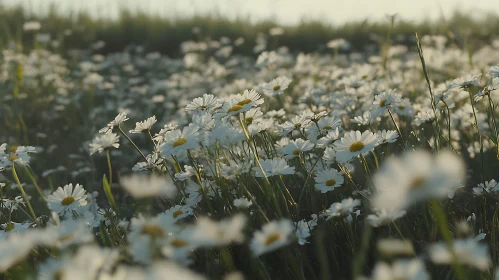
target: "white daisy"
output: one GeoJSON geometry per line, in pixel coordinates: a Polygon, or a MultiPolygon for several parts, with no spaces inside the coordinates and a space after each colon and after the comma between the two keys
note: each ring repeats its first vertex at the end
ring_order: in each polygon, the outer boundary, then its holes
{"type": "Polygon", "coordinates": [[[352,214],[357,207],[361,205],[361,201],[357,199],[347,198],[348,199],[344,199],[340,202],[333,203],[329,208],[324,211],[320,216],[329,220],[332,218],[337,217],[346,217],[352,214]]]}
{"type": "Polygon", "coordinates": [[[398,137],[399,137],[398,132],[394,130],[383,130],[381,131],[377,131],[376,135],[378,140],[378,145],[384,144],[387,143],[392,143],[396,142],[398,137]]]}
{"type": "Polygon", "coordinates": [[[300,154],[311,150],[315,146],[308,140],[304,140],[300,138],[298,139],[289,141],[289,142],[285,147],[281,148],[281,152],[284,156],[287,159],[291,159],[295,157],[300,155],[300,154]]]}
{"type": "Polygon", "coordinates": [[[450,251],[446,243],[442,241],[438,243],[431,245],[429,249],[429,256],[432,261],[437,264],[450,264],[455,261],[456,261],[460,264],[471,266],[484,271],[490,268],[492,264],[488,251],[488,245],[480,243],[472,237],[465,239],[453,239],[451,251],[450,251]]]}
{"type": "Polygon", "coordinates": [[[362,133],[359,131],[352,131],[348,132],[338,141],[334,142],[334,148],[336,152],[336,159],[341,162],[346,162],[355,157],[361,154],[365,155],[371,151],[378,143],[376,135],[371,132],[366,130],[362,133]]]}
{"type": "Polygon", "coordinates": [[[164,177],[155,175],[134,175],[123,177],[120,179],[120,183],[126,191],[128,191],[133,197],[138,198],[142,198],[159,196],[172,198],[176,193],[176,188],[171,180],[167,181],[164,177]]]}
{"type": "Polygon", "coordinates": [[[264,225],[261,230],[255,232],[251,241],[250,246],[252,251],[255,256],[258,256],[286,245],[290,242],[290,237],[293,232],[294,228],[292,222],[288,220],[281,220],[279,221],[273,221],[264,225]]]}
{"type": "Polygon", "coordinates": [[[97,152],[101,152],[108,148],[114,147],[115,148],[119,148],[120,144],[118,143],[119,141],[119,137],[117,134],[113,133],[109,133],[105,134],[99,135],[89,144],[90,150],[90,155],[91,155],[97,152]]]}
{"type": "Polygon", "coordinates": [[[64,188],[59,187],[55,192],[47,197],[47,201],[51,210],[60,213],[64,213],[68,211],[74,210],[87,204],[87,197],[85,189],[81,185],[77,184],[74,189],[72,184],[64,185],[64,188]]]}
{"type": "Polygon", "coordinates": [[[143,133],[148,132],[157,121],[156,117],[154,116],[153,116],[141,122],[136,122],[136,127],[133,129],[128,132],[130,133],[143,133]]]}
{"type": "Polygon", "coordinates": [[[286,77],[279,77],[267,83],[262,86],[263,92],[265,95],[269,96],[273,96],[282,94],[288,87],[292,80],[286,77]]]}
{"type": "Polygon", "coordinates": [[[192,124],[185,128],[181,131],[178,129],[171,131],[167,132],[164,137],[164,141],[159,148],[163,156],[168,157],[172,155],[179,155],[187,150],[197,148],[198,140],[198,130],[199,128],[195,125],[192,124]]]}
{"type": "Polygon", "coordinates": [[[315,176],[315,188],[323,193],[334,190],[334,189],[339,187],[343,184],[344,180],[342,173],[333,168],[327,168],[329,169],[324,169],[317,172],[315,176]]]}
{"type": "Polygon", "coordinates": [[[272,158],[274,159],[265,160],[261,160],[260,163],[262,167],[265,172],[265,175],[262,173],[261,169],[257,166],[253,167],[253,171],[255,172],[255,176],[258,177],[263,177],[266,175],[268,177],[279,175],[281,175],[294,174],[295,170],[295,167],[290,167],[285,159],[279,158],[272,158]]]}

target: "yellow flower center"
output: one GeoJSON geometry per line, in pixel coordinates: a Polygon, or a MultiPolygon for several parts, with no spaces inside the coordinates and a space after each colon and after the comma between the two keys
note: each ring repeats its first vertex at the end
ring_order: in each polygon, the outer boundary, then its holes
{"type": "Polygon", "coordinates": [[[357,141],[357,142],[352,143],[349,148],[349,151],[352,152],[357,152],[362,150],[365,146],[361,141],[357,141]]]}
{"type": "Polygon", "coordinates": [[[253,117],[249,117],[245,119],[245,120],[247,124],[251,124],[253,122],[254,118],[253,117]]]}
{"type": "Polygon", "coordinates": [[[12,146],[10,146],[9,151],[11,152],[15,152],[17,150],[18,146],[14,145],[12,146]]]}
{"type": "Polygon", "coordinates": [[[328,180],[325,182],[326,186],[330,187],[335,185],[336,183],[337,182],[333,179],[329,179],[331,180],[328,180]]]}
{"type": "Polygon", "coordinates": [[[330,126],[324,126],[323,129],[326,130],[331,130],[334,129],[330,126]]]}
{"type": "Polygon", "coordinates": [[[62,270],[58,270],[53,273],[53,277],[55,280],[59,280],[63,279],[64,274],[62,270]]]}
{"type": "Polygon", "coordinates": [[[67,197],[63,199],[62,198],[61,204],[65,206],[67,206],[73,203],[74,201],[75,203],[75,198],[71,196],[69,196],[67,197]]]}
{"type": "Polygon", "coordinates": [[[179,139],[172,144],[174,145],[172,145],[174,148],[182,145],[186,143],[187,141],[187,139],[183,138],[181,138],[179,139]]]}
{"type": "Polygon", "coordinates": [[[245,100],[238,102],[237,105],[243,106],[252,102],[252,100],[250,99],[245,99],[245,100]]]}
{"type": "Polygon", "coordinates": [[[19,158],[19,156],[15,153],[11,153],[8,158],[10,162],[11,161],[12,162],[19,158]]]}
{"type": "Polygon", "coordinates": [[[421,188],[425,182],[425,178],[423,177],[417,177],[413,179],[412,180],[410,183],[410,189],[414,190],[417,189],[421,188]]]}
{"type": "Polygon", "coordinates": [[[382,101],[381,99],[379,106],[381,107],[385,107],[387,101],[388,100],[384,99],[382,101]]]}
{"type": "Polygon", "coordinates": [[[143,234],[145,234],[150,236],[154,238],[159,238],[163,237],[165,233],[163,229],[160,227],[156,225],[152,224],[146,224],[142,227],[141,232],[143,234]]]}
{"type": "Polygon", "coordinates": [[[189,243],[181,239],[174,239],[171,243],[171,245],[177,248],[182,247],[184,247],[188,245],[189,243]]]}
{"type": "Polygon", "coordinates": [[[277,241],[281,238],[281,234],[279,233],[274,233],[270,235],[266,238],[264,245],[265,244],[267,246],[272,244],[273,243],[277,241]]]}
{"type": "Polygon", "coordinates": [[[173,213],[173,218],[176,218],[184,213],[182,210],[178,210],[173,213]]]}
{"type": "Polygon", "coordinates": [[[301,151],[300,149],[296,149],[291,153],[294,155],[298,155],[302,152],[301,151]]]}
{"type": "Polygon", "coordinates": [[[73,239],[74,237],[74,235],[73,234],[70,234],[68,235],[63,236],[57,240],[60,242],[67,242],[73,239]]]}
{"type": "Polygon", "coordinates": [[[293,126],[296,128],[300,128],[302,124],[301,123],[297,123],[293,126]]]}
{"type": "Polygon", "coordinates": [[[203,110],[207,108],[205,105],[201,105],[196,108],[199,109],[203,110]]]}
{"type": "Polygon", "coordinates": [[[275,85],[273,88],[274,91],[276,91],[280,89],[282,87],[279,85],[275,85]]]}
{"type": "Polygon", "coordinates": [[[227,113],[236,112],[242,109],[244,107],[241,105],[234,105],[234,106],[230,108],[227,112],[227,113]]]}
{"type": "Polygon", "coordinates": [[[11,221],[10,223],[8,223],[4,229],[5,232],[8,232],[14,229],[15,226],[14,225],[11,221]]]}
{"type": "Polygon", "coordinates": [[[366,79],[368,76],[369,75],[365,74],[361,76],[362,79],[366,79]]]}

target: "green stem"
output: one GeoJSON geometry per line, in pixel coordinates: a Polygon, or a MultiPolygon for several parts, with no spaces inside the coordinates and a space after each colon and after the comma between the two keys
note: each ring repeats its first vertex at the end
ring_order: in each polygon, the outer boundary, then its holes
{"type": "Polygon", "coordinates": [[[110,158],[110,154],[109,149],[106,149],[106,154],[107,162],[109,173],[109,184],[111,187],[112,183],[112,167],[110,158]]]}
{"type": "Polygon", "coordinates": [[[148,162],[148,161],[146,157],[136,145],[126,133],[121,129],[120,125],[118,125],[118,129],[125,137],[134,147],[139,153],[145,161],[147,164],[148,162]]]}
{"type": "Polygon", "coordinates": [[[26,202],[29,211],[35,223],[39,226],[40,226],[34,211],[29,200],[29,198],[24,190],[21,183],[19,179],[14,165],[12,167],[12,174],[15,180],[18,185],[19,190],[20,190],[23,197],[26,202]]]}
{"type": "Polygon", "coordinates": [[[29,168],[26,166],[24,166],[26,171],[28,175],[28,176],[32,182],[40,196],[46,205],[47,205],[47,202],[44,196],[43,192],[40,187],[36,181],[35,177],[34,176],[31,172],[29,168]]]}

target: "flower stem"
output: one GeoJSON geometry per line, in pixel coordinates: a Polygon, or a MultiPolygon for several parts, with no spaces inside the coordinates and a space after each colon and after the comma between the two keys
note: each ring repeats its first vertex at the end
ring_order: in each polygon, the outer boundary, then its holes
{"type": "Polygon", "coordinates": [[[29,200],[29,198],[24,190],[21,183],[19,179],[14,165],[12,167],[12,174],[14,178],[14,179],[18,185],[19,190],[20,190],[24,200],[25,200],[28,207],[28,209],[35,223],[39,226],[40,226],[34,211],[29,200]]]}

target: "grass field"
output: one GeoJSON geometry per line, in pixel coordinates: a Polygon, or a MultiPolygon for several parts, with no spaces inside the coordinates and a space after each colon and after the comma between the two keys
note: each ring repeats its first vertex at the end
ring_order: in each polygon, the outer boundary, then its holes
{"type": "Polygon", "coordinates": [[[95,19],[83,14],[37,18],[26,16],[22,9],[0,9],[0,150],[0,272],[5,279],[371,279],[499,279],[498,206],[499,134],[495,116],[499,98],[499,17],[487,14],[476,20],[457,14],[448,20],[411,24],[398,19],[384,23],[359,22],[333,27],[321,21],[304,23],[293,27],[278,27],[273,21],[249,24],[243,19],[231,22],[219,17],[203,17],[172,21],[124,11],[118,21],[95,19]]]}

